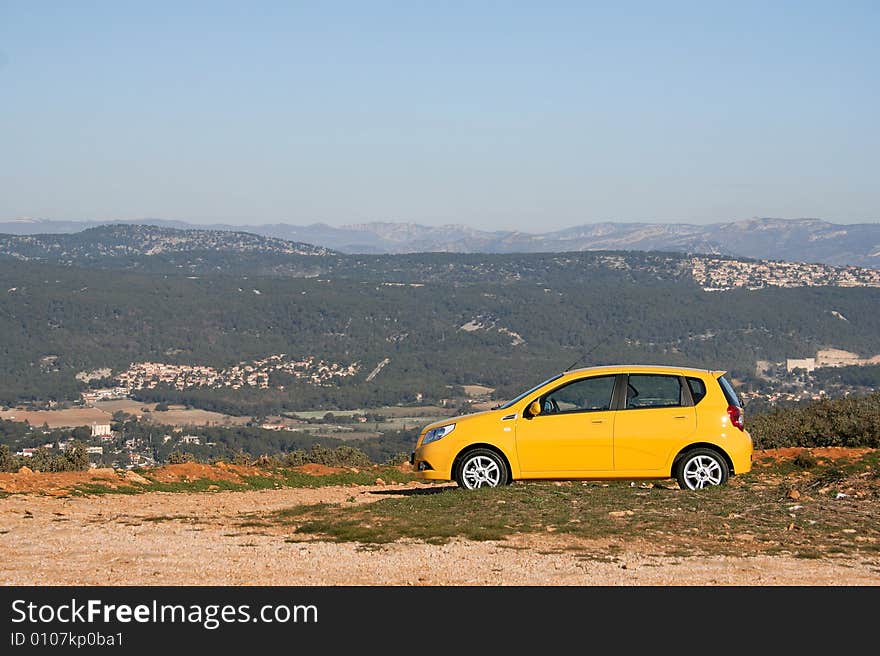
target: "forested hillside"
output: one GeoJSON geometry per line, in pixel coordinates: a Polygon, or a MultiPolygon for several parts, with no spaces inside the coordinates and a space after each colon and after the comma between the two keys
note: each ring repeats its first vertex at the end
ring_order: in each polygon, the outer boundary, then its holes
{"type": "Polygon", "coordinates": [[[585,364],[617,362],[668,362],[727,369],[747,380],[757,359],[780,360],[831,345],[868,355],[880,352],[880,289],[820,287],[705,293],[678,270],[674,259],[654,254],[638,254],[610,260],[618,267],[594,265],[601,253],[547,256],[386,256],[348,259],[345,271],[328,278],[295,278],[242,275],[202,275],[96,270],[0,259],[0,404],[36,399],[75,399],[87,384],[73,378],[78,372],[107,367],[115,373],[139,361],[223,367],[278,354],[357,366],[356,375],[319,386],[280,374],[271,377],[268,388],[152,390],[143,395],[154,400],[182,400],[204,407],[247,413],[309,408],[350,408],[377,404],[439,399],[451,395],[450,386],[479,383],[498,388],[498,396],[509,395],[568,365],[587,350],[594,349],[585,364]],[[657,266],[628,267],[626,257],[640,258],[657,266]],[[368,375],[386,358],[389,362],[368,382],[368,375]]]}

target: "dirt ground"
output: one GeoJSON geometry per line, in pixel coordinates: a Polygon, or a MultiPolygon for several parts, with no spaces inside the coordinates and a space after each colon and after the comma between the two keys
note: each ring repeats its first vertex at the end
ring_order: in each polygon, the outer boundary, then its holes
{"type": "Polygon", "coordinates": [[[34,411],[15,408],[0,412],[0,419],[20,421],[28,421],[31,426],[39,427],[45,423],[51,428],[62,428],[82,426],[89,426],[94,423],[110,423],[113,413],[120,410],[139,417],[145,417],[152,422],[175,426],[205,426],[242,425],[250,421],[252,417],[237,417],[211,411],[196,409],[186,409],[182,406],[173,406],[166,412],[154,412],[156,403],[144,403],[128,400],[98,402],[93,406],[79,407],[56,410],[46,410],[34,411]],[[152,412],[144,413],[143,408],[148,408],[152,412]]]}
{"type": "MultiPolygon", "coordinates": [[[[91,484],[95,484],[112,489],[133,488],[137,484],[148,484],[152,481],[164,483],[175,482],[184,482],[203,479],[241,483],[244,477],[264,474],[265,470],[250,466],[225,464],[227,463],[210,465],[196,462],[160,466],[150,470],[150,480],[146,479],[132,471],[125,471],[108,468],[96,468],[85,471],[59,472],[34,472],[25,466],[17,472],[0,472],[0,492],[15,493],[32,493],[55,496],[67,496],[79,486],[91,484]]],[[[298,469],[313,475],[310,464],[298,469]]]]}
{"type": "Polygon", "coordinates": [[[93,407],[82,407],[62,410],[31,411],[19,409],[12,409],[5,411],[0,411],[0,419],[19,421],[28,421],[31,426],[40,427],[45,423],[50,428],[58,428],[82,426],[89,426],[93,423],[109,423],[111,419],[111,414],[101,409],[93,407]]]}
{"type": "Polygon", "coordinates": [[[406,540],[379,547],[317,540],[295,534],[289,525],[265,525],[253,519],[299,504],[330,503],[350,504],[369,503],[389,496],[390,486],[337,486],[317,488],[287,488],[246,492],[110,494],[76,498],[15,493],[0,500],[0,584],[37,585],[231,585],[600,585],[880,585],[880,573],[862,559],[843,557],[808,560],[777,556],[729,557],[680,557],[656,555],[648,544],[631,543],[611,562],[583,557],[569,535],[520,535],[508,540],[479,542],[456,539],[441,546],[406,540]]]}

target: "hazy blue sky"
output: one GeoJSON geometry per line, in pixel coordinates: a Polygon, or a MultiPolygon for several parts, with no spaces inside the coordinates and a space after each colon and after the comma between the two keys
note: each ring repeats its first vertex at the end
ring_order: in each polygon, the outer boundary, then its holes
{"type": "Polygon", "coordinates": [[[880,221],[880,2],[857,2],[402,2],[56,2],[0,0],[0,218],[174,218],[200,222],[354,222],[388,220],[539,231],[601,220],[715,221],[763,216],[820,217],[841,222],[880,221]]]}

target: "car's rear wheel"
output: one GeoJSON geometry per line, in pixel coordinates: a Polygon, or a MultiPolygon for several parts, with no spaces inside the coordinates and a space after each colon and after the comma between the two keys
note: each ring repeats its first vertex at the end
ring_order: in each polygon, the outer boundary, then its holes
{"type": "Polygon", "coordinates": [[[478,448],[467,452],[459,459],[454,476],[459,486],[466,489],[474,489],[482,487],[496,487],[507,484],[508,476],[507,465],[499,455],[490,449],[478,448]]]}
{"type": "Polygon", "coordinates": [[[699,448],[688,452],[679,459],[675,472],[679,485],[682,489],[697,490],[724,484],[729,479],[729,468],[723,456],[711,449],[699,448]]]}

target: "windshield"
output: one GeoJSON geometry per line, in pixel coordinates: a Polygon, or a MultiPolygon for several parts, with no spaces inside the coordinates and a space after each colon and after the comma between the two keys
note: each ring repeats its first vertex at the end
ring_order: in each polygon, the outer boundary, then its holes
{"type": "Polygon", "coordinates": [[[506,409],[517,403],[540,388],[549,383],[562,377],[562,374],[560,373],[544,381],[504,404],[496,406],[494,409],[506,409]]]}

